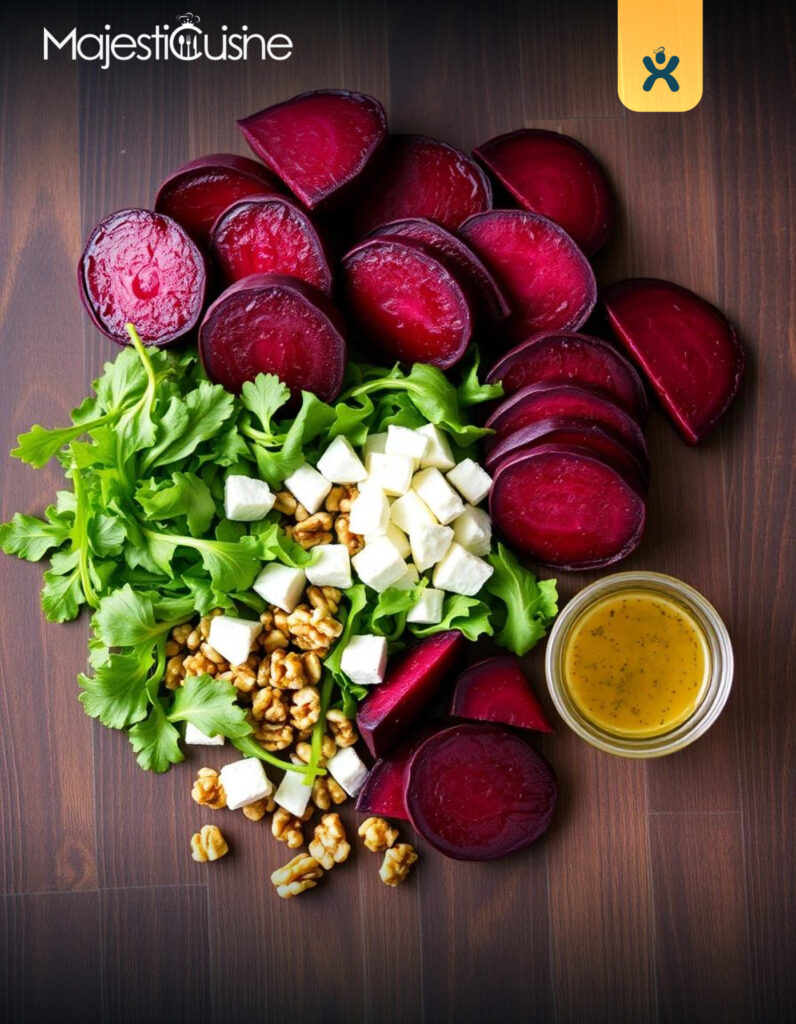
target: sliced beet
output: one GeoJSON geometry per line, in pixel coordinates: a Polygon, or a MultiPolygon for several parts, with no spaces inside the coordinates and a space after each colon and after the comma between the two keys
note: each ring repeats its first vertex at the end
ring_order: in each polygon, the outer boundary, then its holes
{"type": "Polygon", "coordinates": [[[360,734],[374,757],[382,757],[394,747],[428,703],[454,668],[464,645],[464,636],[458,630],[449,630],[431,636],[414,645],[398,659],[389,665],[385,681],[373,690],[360,705],[357,715],[357,723],[360,734]]]}
{"type": "Polygon", "coordinates": [[[488,373],[487,382],[501,381],[506,395],[512,394],[526,386],[541,382],[584,385],[612,400],[641,422],[646,416],[648,404],[643,385],[636,370],[614,346],[600,339],[573,332],[545,332],[533,335],[508,352],[488,373]]]}
{"type": "Polygon", "coordinates": [[[364,241],[347,253],[342,262],[342,293],[353,323],[357,326],[361,342],[379,362],[426,362],[443,369],[451,367],[462,358],[473,333],[473,317],[465,294],[459,283],[428,246],[407,238],[379,237],[364,241]]]}
{"type": "Polygon", "coordinates": [[[388,139],[375,176],[353,211],[354,226],[359,234],[364,234],[383,224],[407,218],[430,218],[453,230],[471,215],[492,208],[491,186],[484,172],[469,156],[446,143],[422,135],[391,135],[388,139]]]}
{"type": "Polygon", "coordinates": [[[235,201],[250,195],[274,192],[280,188],[277,179],[261,164],[249,158],[232,154],[222,153],[204,156],[185,164],[166,177],[159,186],[155,201],[155,210],[171,217],[179,223],[198,244],[206,246],[209,242],[210,229],[220,213],[235,201]]]}
{"type": "Polygon", "coordinates": [[[118,343],[125,344],[129,341],[125,326],[128,322],[134,324],[144,344],[167,345],[191,331],[199,320],[206,297],[207,279],[205,259],[196,245],[177,222],[163,214],[141,209],[126,209],[112,214],[96,225],[88,239],[78,266],[78,278],[83,304],[99,330],[118,343]]]}
{"type": "Polygon", "coordinates": [[[610,324],[617,337],[640,366],[678,430],[689,444],[695,444],[711,431],[738,393],[744,372],[745,356],[733,326],[717,308],[696,294],[674,283],[653,279],[632,279],[613,285],[602,296],[610,324]]]}
{"type": "Polygon", "coordinates": [[[608,565],[630,554],[641,540],[645,519],[645,504],[642,497],[617,467],[611,465],[587,449],[561,445],[543,445],[521,451],[502,462],[496,472],[490,497],[490,515],[495,525],[509,542],[538,561],[562,570],[585,570],[608,565]]]}
{"type": "Polygon", "coordinates": [[[209,379],[238,394],[244,382],[262,373],[274,373],[289,386],[295,396],[302,390],[310,391],[327,402],[340,392],[346,360],[346,349],[343,324],[338,312],[325,295],[305,282],[282,275],[260,274],[245,278],[228,287],[208,309],[199,330],[199,352],[209,379]]]}
{"type": "Polygon", "coordinates": [[[509,334],[518,340],[540,331],[565,330],[576,331],[588,318],[595,304],[597,293],[595,278],[587,259],[567,233],[551,220],[538,214],[515,210],[493,210],[469,218],[460,229],[462,235],[489,268],[507,299],[512,311],[508,324],[509,334]]]}
{"type": "Polygon", "coordinates": [[[216,221],[211,231],[211,246],[212,254],[225,282],[230,283],[255,273],[275,273],[300,278],[327,294],[331,293],[332,277],[320,238],[306,213],[294,202],[282,196],[266,195],[241,200],[228,207],[216,221]]]}
{"type": "Polygon", "coordinates": [[[544,215],[563,227],[589,257],[604,244],[612,231],[614,220],[614,199],[609,183],[599,163],[589,150],[574,139],[558,132],[538,129],[522,129],[494,138],[476,148],[473,153],[522,208],[544,215]]]}
{"type": "Polygon", "coordinates": [[[239,120],[238,124],[250,148],[309,209],[333,205],[342,201],[386,140],[387,122],[383,106],[370,95],[342,90],[320,90],[299,95],[239,120]]]}
{"type": "Polygon", "coordinates": [[[388,755],[380,758],[375,762],[357,799],[356,808],[357,812],[407,820],[408,816],[404,802],[406,775],[411,757],[421,744],[440,727],[433,725],[426,725],[408,740],[402,743],[388,755]]]}
{"type": "Polygon", "coordinates": [[[481,861],[499,859],[528,846],[545,832],[551,823],[557,800],[557,784],[551,767],[523,738],[497,725],[462,723],[439,732],[424,742],[412,758],[407,776],[405,803],[412,824],[418,833],[440,852],[455,859],[481,861]]]}
{"type": "Polygon", "coordinates": [[[485,659],[468,667],[457,679],[449,713],[456,717],[503,724],[525,729],[550,733],[554,732],[524,673],[520,659],[514,655],[506,654],[485,659]]]}

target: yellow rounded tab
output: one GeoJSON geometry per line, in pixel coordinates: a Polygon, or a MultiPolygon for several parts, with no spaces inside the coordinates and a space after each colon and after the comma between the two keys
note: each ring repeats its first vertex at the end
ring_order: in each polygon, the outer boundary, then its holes
{"type": "Polygon", "coordinates": [[[702,0],[618,0],[618,92],[621,102],[630,110],[641,112],[682,112],[694,108],[701,100],[703,85],[703,17],[702,0]]]}

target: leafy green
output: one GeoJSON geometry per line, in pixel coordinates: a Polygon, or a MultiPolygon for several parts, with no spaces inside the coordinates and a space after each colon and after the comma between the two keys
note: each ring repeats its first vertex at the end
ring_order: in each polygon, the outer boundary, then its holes
{"type": "Polygon", "coordinates": [[[423,638],[442,631],[457,629],[465,635],[469,640],[474,641],[481,635],[492,635],[494,631],[491,619],[491,610],[488,604],[477,598],[454,594],[446,596],[443,608],[443,617],[439,623],[431,625],[410,625],[409,629],[416,637],[423,638]]]}
{"type": "Polygon", "coordinates": [[[497,642],[518,655],[526,654],[544,635],[558,610],[556,581],[552,579],[537,581],[534,575],[520,564],[515,555],[504,545],[498,542],[497,549],[490,553],[488,560],[495,570],[484,589],[498,606],[492,613],[497,630],[496,637],[497,642]]]}
{"type": "Polygon", "coordinates": [[[15,514],[10,522],[0,525],[0,546],[5,553],[30,561],[40,561],[51,549],[60,547],[69,537],[69,526],[67,522],[51,519],[49,508],[46,514],[48,521],[19,513],[15,514]]]}
{"type": "Polygon", "coordinates": [[[248,735],[252,729],[246,719],[246,710],[237,703],[238,692],[232,683],[215,679],[208,675],[201,675],[187,678],[183,686],[176,691],[168,716],[169,722],[188,722],[209,736],[223,735],[229,738],[238,738],[248,735]]]}
{"type": "Polygon", "coordinates": [[[184,756],[179,746],[179,731],[169,720],[160,702],[156,701],[152,706],[148,716],[130,728],[128,734],[130,742],[137,755],[137,761],[144,770],[164,772],[172,765],[184,761],[184,756]]]}
{"type": "Polygon", "coordinates": [[[462,375],[462,379],[457,388],[457,395],[460,407],[465,408],[501,397],[504,389],[501,383],[490,384],[480,383],[478,375],[480,364],[480,349],[474,345],[468,351],[462,375]]]}

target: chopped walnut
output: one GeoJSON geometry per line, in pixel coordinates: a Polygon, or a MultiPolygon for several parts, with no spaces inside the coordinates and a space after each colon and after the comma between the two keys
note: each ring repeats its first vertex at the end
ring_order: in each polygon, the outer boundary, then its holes
{"type": "MultiPolygon", "coordinates": [[[[223,669],[219,664],[213,661],[200,651],[189,655],[183,659],[183,664],[184,676],[189,677],[198,676],[204,674],[215,676],[223,669]]],[[[226,663],[222,664],[226,669],[226,663]]]]}
{"type": "Polygon", "coordinates": [[[374,816],[366,819],[359,827],[358,834],[362,837],[364,845],[373,852],[380,852],[393,846],[399,834],[398,830],[392,827],[384,818],[374,816]]]}
{"type": "Polygon", "coordinates": [[[270,685],[285,689],[299,690],[306,685],[307,681],[304,664],[301,655],[295,651],[276,650],[267,658],[263,658],[258,674],[258,681],[260,685],[270,685]]]}
{"type": "Polygon", "coordinates": [[[271,880],[280,898],[286,899],[294,897],[307,890],[316,886],[317,882],[323,875],[323,871],[315,858],[302,853],[293,858],[288,864],[272,873],[271,880]]]}
{"type": "Polygon", "coordinates": [[[338,813],[323,814],[321,821],[315,828],[313,840],[309,844],[308,848],[311,855],[328,871],[337,864],[342,863],[348,859],[351,848],[347,840],[345,831],[338,813]]]}
{"type": "Polygon", "coordinates": [[[201,617],[198,628],[201,635],[204,640],[207,640],[209,636],[212,619],[217,616],[223,614],[223,609],[217,608],[211,611],[208,615],[201,617]]]}
{"type": "Polygon", "coordinates": [[[192,858],[198,862],[211,862],[219,859],[225,855],[229,849],[227,842],[218,827],[214,825],[204,825],[199,832],[194,834],[191,839],[192,858]]]}
{"type": "Polygon", "coordinates": [[[209,643],[205,641],[200,646],[201,653],[209,660],[220,666],[222,665],[226,667],[228,664],[222,655],[213,648],[209,643]]]}
{"type": "Polygon", "coordinates": [[[217,677],[227,678],[227,675],[236,688],[242,693],[246,694],[250,693],[255,689],[257,682],[257,671],[246,663],[229,668],[228,673],[221,673],[217,677]]]}
{"type": "Polygon", "coordinates": [[[258,637],[258,643],[265,653],[269,654],[276,650],[285,649],[289,646],[289,637],[279,629],[272,627],[264,630],[258,637]]]}
{"type": "Polygon", "coordinates": [[[256,720],[264,720],[270,723],[286,723],[288,716],[288,706],[283,697],[283,691],[278,688],[266,686],[256,692],[252,702],[252,714],[256,720]]]}
{"type": "Polygon", "coordinates": [[[294,645],[304,651],[314,651],[321,656],[325,655],[342,632],[342,624],[332,616],[317,608],[312,610],[306,605],[300,605],[286,618],[290,635],[294,645]]]}
{"type": "Polygon", "coordinates": [[[312,608],[318,609],[332,616],[336,614],[338,610],[342,596],[342,592],[337,588],[329,586],[309,586],[306,592],[308,601],[312,608]]]}
{"type": "Polygon", "coordinates": [[[320,717],[320,695],[318,689],[312,686],[305,686],[294,694],[291,710],[291,722],[296,729],[302,731],[311,730],[320,717]]]}
{"type": "Polygon", "coordinates": [[[336,709],[330,709],[326,715],[327,723],[333,735],[336,746],[343,748],[353,746],[359,739],[357,732],[354,728],[353,721],[343,714],[342,710],[336,709]]]}
{"type": "Polygon", "coordinates": [[[274,509],[283,515],[292,516],[295,514],[298,504],[296,498],[288,491],[281,491],[276,493],[275,498],[274,509]]]}
{"type": "Polygon", "coordinates": [[[365,546],[365,541],[363,536],[354,533],[350,530],[349,515],[346,513],[337,516],[334,523],[334,530],[339,543],[345,545],[351,556],[360,552],[365,546]]]}
{"type": "Polygon", "coordinates": [[[313,784],[311,799],[315,806],[322,811],[329,810],[333,803],[337,805],[344,803],[347,799],[347,795],[340,785],[330,776],[317,778],[313,784]]]}
{"type": "Polygon", "coordinates": [[[286,843],[289,848],[296,849],[303,845],[304,839],[301,826],[302,820],[279,806],[274,813],[271,825],[273,835],[278,841],[286,843]]]}
{"type": "Polygon", "coordinates": [[[185,669],[183,663],[183,656],[180,652],[170,656],[166,664],[165,679],[165,684],[167,688],[173,690],[178,688],[183,685],[185,674],[185,669]]]}
{"type": "Polygon", "coordinates": [[[328,512],[318,512],[296,523],[292,528],[291,533],[294,540],[305,549],[309,549],[320,544],[330,543],[332,539],[332,519],[328,512]]]}
{"type": "Polygon", "coordinates": [[[383,862],[379,872],[381,880],[388,886],[395,887],[401,884],[407,877],[412,866],[419,858],[411,844],[401,843],[386,850],[383,862]]]}
{"type": "Polygon", "coordinates": [[[273,752],[284,750],[292,745],[294,738],[293,728],[287,724],[260,722],[253,720],[253,734],[266,751],[273,752]]]}
{"type": "MultiPolygon", "coordinates": [[[[326,763],[336,752],[337,746],[331,736],[325,734],[322,740],[319,762],[319,767],[324,767],[326,763]]],[[[311,756],[311,744],[307,742],[303,741],[296,744],[295,752],[299,760],[305,764],[309,763],[311,756]]]]}
{"type": "Polygon", "coordinates": [[[275,805],[273,797],[269,796],[242,807],[242,811],[245,817],[252,821],[259,821],[268,813],[274,811],[275,805]]]}
{"type": "Polygon", "coordinates": [[[185,623],[173,628],[171,632],[171,637],[174,642],[178,644],[180,648],[183,648],[186,644],[188,636],[192,634],[192,627],[190,623],[185,623]]]}
{"type": "Polygon", "coordinates": [[[202,641],[202,637],[200,632],[197,628],[192,628],[185,641],[185,645],[191,652],[198,650],[202,641]]]}
{"type": "Polygon", "coordinates": [[[332,487],[325,501],[324,506],[328,512],[339,512],[346,513],[350,512],[351,507],[353,500],[357,497],[359,492],[357,487],[353,485],[337,485],[332,487]]]}
{"type": "Polygon", "coordinates": [[[320,658],[316,651],[306,651],[300,655],[305,677],[308,683],[313,684],[318,684],[321,680],[323,668],[320,658]]]}
{"type": "Polygon", "coordinates": [[[194,801],[198,804],[207,806],[213,809],[225,808],[227,803],[225,791],[220,781],[220,775],[214,769],[203,767],[197,771],[197,776],[192,788],[191,795],[194,801]]]}

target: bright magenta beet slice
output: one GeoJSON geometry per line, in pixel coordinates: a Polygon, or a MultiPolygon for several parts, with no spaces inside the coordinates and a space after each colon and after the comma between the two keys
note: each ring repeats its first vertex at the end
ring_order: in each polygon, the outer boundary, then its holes
{"type": "Polygon", "coordinates": [[[172,172],[160,184],[155,201],[155,210],[171,217],[180,223],[197,244],[208,246],[210,230],[220,213],[235,201],[250,195],[269,193],[279,190],[277,179],[259,162],[234,154],[223,153],[207,155],[191,161],[172,172]]]}
{"type": "Polygon", "coordinates": [[[413,826],[424,839],[445,855],[460,860],[484,861],[502,858],[528,846],[544,833],[552,822],[557,800],[557,784],[551,767],[523,738],[498,725],[462,723],[441,731],[422,744],[411,760],[406,784],[405,803],[413,826]]]}
{"type": "Polygon", "coordinates": [[[674,283],[653,279],[634,279],[620,282],[603,292],[602,299],[612,328],[616,336],[639,365],[680,433],[689,444],[695,444],[709,433],[729,407],[739,390],[744,372],[745,356],[733,326],[717,308],[696,294],[674,283]]]}
{"type": "Polygon", "coordinates": [[[476,157],[512,196],[519,206],[549,218],[561,226],[589,257],[607,241],[614,225],[614,204],[612,192],[605,174],[591,151],[574,139],[561,133],[538,129],[521,129],[489,140],[473,151],[476,157]]]}
{"type": "Polygon", "coordinates": [[[596,282],[589,262],[568,234],[551,220],[538,214],[516,210],[493,210],[470,218],[460,228],[461,234],[489,268],[510,305],[512,314],[508,322],[509,334],[518,341],[540,331],[566,330],[575,331],[586,321],[594,306],[597,294],[596,282]]]}
{"type": "Polygon", "coordinates": [[[637,547],[643,532],[646,512],[643,498],[624,474],[589,450],[560,445],[539,445],[508,457],[497,468],[490,497],[490,514],[494,523],[509,543],[539,562],[564,570],[583,570],[603,567],[626,557],[637,547]]]}
{"type": "Polygon", "coordinates": [[[526,386],[542,382],[586,386],[610,399],[641,422],[646,416],[648,404],[643,385],[636,370],[614,346],[598,338],[572,332],[556,331],[533,335],[505,354],[493,367],[487,376],[487,382],[501,381],[506,395],[512,394],[526,386]]]}
{"type": "Polygon", "coordinates": [[[378,362],[427,362],[444,370],[461,360],[473,333],[473,316],[463,289],[453,275],[428,246],[407,238],[379,237],[366,240],[355,247],[342,259],[342,292],[348,313],[359,334],[361,343],[378,362]]]}
{"type": "Polygon", "coordinates": [[[260,373],[273,373],[288,385],[295,396],[302,390],[312,392],[325,401],[331,401],[340,392],[346,361],[346,346],[342,321],[336,309],[325,295],[303,281],[282,275],[259,274],[245,278],[228,287],[208,309],[199,330],[199,352],[208,377],[231,392],[239,393],[245,381],[252,380],[260,373]]]}
{"type": "Polygon", "coordinates": [[[205,302],[207,279],[205,259],[196,245],[178,223],[165,215],[142,209],[126,209],[113,214],[103,220],[93,229],[79,262],[78,278],[83,304],[98,329],[118,343],[125,344],[129,341],[125,326],[128,322],[134,324],[144,344],[166,345],[189,333],[197,324],[205,302]]]}
{"type": "Polygon", "coordinates": [[[470,666],[461,673],[456,682],[450,712],[455,717],[498,723],[529,730],[551,733],[555,731],[549,722],[542,707],[530,686],[519,658],[514,655],[506,654],[485,659],[470,666]]]}
{"type": "Polygon", "coordinates": [[[359,234],[364,234],[386,223],[407,218],[430,218],[453,230],[471,215],[492,208],[491,186],[484,172],[469,156],[446,143],[422,135],[391,135],[388,139],[375,176],[357,203],[353,213],[354,227],[359,234]]]}
{"type": "Polygon", "coordinates": [[[365,94],[341,90],[320,90],[299,95],[239,120],[238,124],[250,148],[309,209],[338,203],[358,180],[384,142],[387,134],[387,123],[384,109],[376,99],[365,94]]]}
{"type": "Polygon", "coordinates": [[[396,660],[390,662],[384,682],[374,688],[360,705],[357,714],[357,723],[360,734],[374,757],[383,757],[397,744],[454,669],[464,647],[464,636],[457,629],[436,634],[415,644],[396,660]]]}
{"type": "Polygon", "coordinates": [[[439,727],[430,724],[425,726],[387,755],[378,759],[374,764],[363,787],[358,796],[356,806],[357,812],[378,815],[388,818],[408,819],[404,801],[405,785],[409,762],[415,751],[439,727]]]}
{"type": "Polygon", "coordinates": [[[239,200],[226,209],[214,224],[211,234],[211,249],[214,260],[224,280],[228,284],[252,274],[263,273],[281,274],[299,278],[328,295],[331,291],[332,276],[320,238],[306,212],[293,201],[278,195],[266,195],[239,200]]]}

